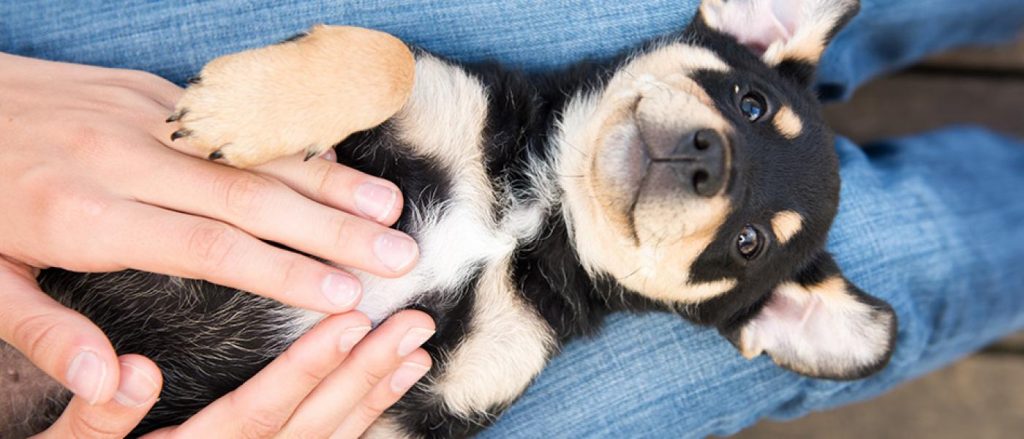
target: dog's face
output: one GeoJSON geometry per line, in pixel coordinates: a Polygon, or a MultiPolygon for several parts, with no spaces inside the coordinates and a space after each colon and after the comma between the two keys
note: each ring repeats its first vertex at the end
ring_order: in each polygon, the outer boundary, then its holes
{"type": "MultiPolygon", "coordinates": [[[[839,179],[833,140],[809,87],[815,66],[828,40],[858,10],[856,1],[798,0],[706,0],[693,24],[682,37],[666,41],[631,58],[612,77],[600,94],[581,100],[580,108],[590,108],[579,130],[563,139],[580,151],[561,164],[572,172],[565,179],[567,209],[581,261],[594,273],[607,274],[632,291],[668,305],[694,321],[717,326],[748,358],[767,350],[778,363],[807,375],[841,378],[860,377],[881,367],[890,355],[896,319],[887,305],[860,292],[844,278],[823,248],[838,205],[839,179]]],[[[566,120],[576,115],[570,107],[566,120]]]]}

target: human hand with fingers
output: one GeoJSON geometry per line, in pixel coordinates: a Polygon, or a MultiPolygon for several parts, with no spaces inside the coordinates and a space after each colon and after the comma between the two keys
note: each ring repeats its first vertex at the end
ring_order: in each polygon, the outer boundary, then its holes
{"type": "Polygon", "coordinates": [[[81,272],[105,272],[129,268],[208,281],[256,293],[292,305],[327,313],[349,312],[360,301],[361,289],[356,277],[331,265],[264,243],[270,240],[336,263],[386,277],[400,276],[413,266],[418,256],[417,245],[410,237],[388,228],[400,215],[402,199],[395,185],[323,159],[303,163],[300,157],[288,157],[245,172],[191,156],[187,142],[169,140],[176,126],[165,122],[183,90],[159,77],[141,72],[58,63],[0,54],[0,133],[0,268],[0,338],[25,354],[34,364],[77,394],[77,403],[103,407],[114,403],[119,384],[155,370],[147,360],[133,356],[119,358],[99,328],[80,315],[65,308],[40,291],[34,280],[37,268],[58,267],[81,272]]]}
{"type": "MultiPolygon", "coordinates": [[[[364,315],[354,312],[328,317],[294,343],[290,348],[242,386],[206,407],[183,424],[149,433],[145,438],[236,437],[256,438],[271,437],[317,437],[354,438],[360,436],[382,412],[392,405],[428,371],[431,365],[430,356],[419,346],[433,334],[434,324],[426,314],[416,311],[404,311],[393,316],[368,335],[371,323],[364,315]]],[[[155,402],[161,382],[159,369],[149,360],[136,355],[125,355],[120,358],[122,371],[116,399],[104,404],[90,405],[81,397],[75,397],[62,415],[40,438],[113,438],[127,436],[155,402]]]]}

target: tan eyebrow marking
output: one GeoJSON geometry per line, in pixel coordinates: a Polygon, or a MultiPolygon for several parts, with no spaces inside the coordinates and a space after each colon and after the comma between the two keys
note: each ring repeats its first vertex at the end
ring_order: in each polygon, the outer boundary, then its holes
{"type": "Polygon", "coordinates": [[[781,244],[785,244],[789,240],[797,233],[801,230],[803,219],[801,215],[793,211],[786,210],[778,213],[772,218],[771,223],[774,234],[781,244]]]}
{"type": "Polygon", "coordinates": [[[839,275],[833,275],[820,282],[817,284],[805,287],[808,291],[824,295],[826,297],[833,298],[839,300],[856,300],[849,295],[845,282],[839,275]]]}
{"type": "Polygon", "coordinates": [[[800,119],[792,110],[789,106],[782,106],[776,113],[773,119],[773,123],[779,132],[789,139],[793,139],[799,136],[802,131],[802,123],[800,119]]]}

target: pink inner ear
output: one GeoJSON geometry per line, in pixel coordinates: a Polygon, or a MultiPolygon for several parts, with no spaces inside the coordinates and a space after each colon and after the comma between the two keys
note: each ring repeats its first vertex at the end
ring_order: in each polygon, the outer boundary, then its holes
{"type": "Polygon", "coordinates": [[[731,0],[716,8],[719,18],[718,26],[720,30],[736,37],[738,41],[748,47],[751,51],[760,56],[775,42],[786,41],[792,37],[799,24],[800,9],[803,0],[731,0]]]}
{"type": "Polygon", "coordinates": [[[815,285],[805,286],[791,282],[783,283],[776,288],[762,310],[741,330],[738,346],[745,357],[750,358],[766,352],[779,364],[802,373],[814,376],[846,376],[861,367],[876,364],[891,350],[891,332],[895,327],[895,319],[892,313],[860,301],[843,278],[834,276],[815,285]]]}

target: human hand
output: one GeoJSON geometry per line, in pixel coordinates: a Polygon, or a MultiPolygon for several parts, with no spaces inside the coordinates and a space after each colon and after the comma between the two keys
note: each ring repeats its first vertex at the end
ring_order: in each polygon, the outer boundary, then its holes
{"type": "MultiPolygon", "coordinates": [[[[214,402],[181,425],[162,429],[149,434],[145,438],[239,437],[258,438],[278,436],[356,438],[430,369],[430,356],[419,347],[433,333],[434,325],[428,316],[418,311],[404,311],[395,315],[360,341],[370,328],[368,318],[357,312],[328,317],[242,386],[214,402]]],[[[62,415],[40,438],[119,438],[128,435],[155,402],[161,382],[159,369],[147,359],[133,354],[120,357],[123,372],[115,400],[101,405],[90,405],[80,397],[75,397],[62,415]]]]}
{"type": "Polygon", "coordinates": [[[398,218],[403,200],[394,184],[321,159],[305,163],[294,156],[263,165],[252,172],[238,170],[187,155],[187,142],[169,142],[175,126],[164,122],[183,90],[160,78],[146,73],[43,61],[0,54],[0,210],[0,338],[24,353],[36,365],[91,404],[110,402],[122,377],[120,363],[100,328],[41,293],[34,279],[37,268],[56,267],[85,272],[114,271],[129,268],[210,281],[270,297],[292,305],[329,313],[349,311],[360,301],[360,285],[351,274],[310,258],[272,246],[260,240],[273,241],[340,264],[390,278],[405,273],[417,260],[417,247],[409,237],[386,227],[398,218]]]}

